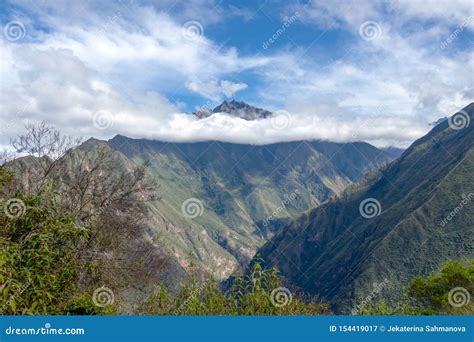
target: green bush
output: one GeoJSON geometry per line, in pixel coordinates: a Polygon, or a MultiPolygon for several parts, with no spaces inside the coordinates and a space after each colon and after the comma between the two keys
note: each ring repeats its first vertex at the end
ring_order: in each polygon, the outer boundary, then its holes
{"type": "Polygon", "coordinates": [[[252,268],[248,275],[236,277],[233,281],[230,289],[225,293],[216,281],[209,279],[203,282],[199,282],[193,279],[183,285],[177,295],[172,295],[162,286],[158,287],[155,293],[151,295],[141,313],[157,315],[315,315],[328,314],[329,310],[327,305],[320,303],[314,298],[301,299],[296,291],[291,291],[283,287],[281,278],[275,269],[265,270],[257,262],[252,268]]]}
{"type": "MultiPolygon", "coordinates": [[[[4,188],[1,192],[0,210],[0,315],[68,314],[71,307],[77,310],[78,306],[78,277],[80,265],[79,246],[88,236],[88,231],[76,225],[72,218],[57,211],[57,204],[54,200],[54,196],[44,193],[32,195],[25,195],[18,191],[8,193],[7,189],[11,184],[12,176],[0,166],[0,185],[4,188]]],[[[97,312],[103,312],[97,307],[85,306],[88,313],[97,312]]]]}
{"type": "Polygon", "coordinates": [[[460,261],[450,261],[444,264],[439,273],[432,274],[425,278],[419,277],[415,277],[407,289],[407,301],[398,306],[392,306],[388,305],[384,302],[380,302],[373,307],[362,311],[362,314],[373,315],[472,315],[474,312],[474,298],[471,298],[474,293],[474,260],[471,260],[467,265],[463,265],[460,261]]]}

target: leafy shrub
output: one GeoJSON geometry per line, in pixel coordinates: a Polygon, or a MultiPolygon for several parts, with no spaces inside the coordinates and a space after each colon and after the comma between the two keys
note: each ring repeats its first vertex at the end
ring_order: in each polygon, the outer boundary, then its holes
{"type": "Polygon", "coordinates": [[[316,298],[306,298],[306,300],[298,298],[296,291],[291,292],[287,289],[282,287],[282,280],[276,269],[265,270],[257,262],[252,268],[248,275],[236,277],[233,281],[230,290],[225,292],[220,288],[218,282],[211,279],[201,282],[192,279],[183,285],[179,292],[175,295],[169,293],[164,287],[160,286],[149,298],[141,312],[145,314],[162,315],[315,315],[328,314],[329,310],[327,305],[318,302],[316,298]]]}
{"type": "Polygon", "coordinates": [[[474,292],[474,260],[470,260],[469,264],[465,265],[458,261],[449,261],[443,265],[439,273],[434,273],[425,278],[419,277],[415,277],[407,289],[407,301],[398,306],[391,306],[382,301],[373,307],[363,310],[362,314],[376,315],[470,315],[474,314],[474,299],[471,297],[474,292]]]}
{"type": "MultiPolygon", "coordinates": [[[[18,191],[11,193],[2,190],[0,218],[0,314],[20,314],[24,315],[37,314],[67,314],[72,302],[76,301],[78,277],[80,262],[78,255],[78,248],[88,236],[88,231],[76,225],[71,217],[58,212],[56,203],[52,194],[40,193],[33,195],[25,195],[18,191]],[[11,205],[10,199],[15,199],[16,210],[11,205]]],[[[12,180],[12,176],[0,166],[0,185],[7,187],[12,180]]]]}

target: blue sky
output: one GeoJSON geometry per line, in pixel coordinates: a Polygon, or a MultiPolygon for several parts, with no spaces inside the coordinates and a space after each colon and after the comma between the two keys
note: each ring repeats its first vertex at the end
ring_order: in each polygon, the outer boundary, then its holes
{"type": "Polygon", "coordinates": [[[19,133],[26,122],[45,120],[67,133],[107,139],[117,134],[173,141],[198,141],[214,139],[233,142],[259,144],[305,139],[323,139],[338,141],[364,140],[379,146],[406,146],[430,129],[429,123],[460,110],[474,99],[473,70],[474,5],[470,0],[318,1],[142,1],[137,0],[95,1],[9,1],[1,0],[0,15],[3,31],[1,43],[1,127],[0,145],[6,145],[9,137],[19,133]],[[277,112],[278,118],[249,123],[223,114],[198,121],[188,113],[202,106],[213,107],[231,97],[277,112]]]}

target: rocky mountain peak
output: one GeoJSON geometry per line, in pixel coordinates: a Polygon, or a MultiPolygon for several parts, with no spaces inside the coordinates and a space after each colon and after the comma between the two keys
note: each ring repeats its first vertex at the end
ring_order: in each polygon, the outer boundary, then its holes
{"type": "Polygon", "coordinates": [[[238,117],[242,119],[250,121],[253,120],[257,120],[266,118],[272,115],[271,112],[263,109],[252,106],[242,101],[238,101],[234,100],[228,101],[224,101],[218,106],[211,110],[207,109],[201,109],[193,113],[195,115],[200,119],[208,117],[216,113],[226,113],[232,116],[238,117]]]}

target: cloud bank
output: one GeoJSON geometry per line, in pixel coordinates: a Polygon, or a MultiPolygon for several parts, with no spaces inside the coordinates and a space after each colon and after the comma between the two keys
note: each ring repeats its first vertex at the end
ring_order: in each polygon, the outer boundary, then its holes
{"type": "Polygon", "coordinates": [[[260,144],[307,139],[323,139],[341,142],[362,140],[381,146],[406,146],[429,130],[428,123],[455,112],[472,101],[474,93],[472,78],[474,52],[456,44],[472,38],[474,12],[468,1],[435,1],[429,7],[417,1],[376,4],[372,1],[342,2],[312,2],[299,6],[280,3],[278,15],[289,17],[297,10],[301,30],[318,30],[311,42],[290,48],[272,46],[264,51],[259,46],[247,53],[206,35],[208,28],[219,27],[232,18],[246,25],[254,16],[253,11],[210,2],[195,1],[176,7],[164,0],[160,6],[144,1],[121,1],[117,3],[81,2],[49,2],[34,4],[27,0],[11,2],[2,24],[4,29],[0,47],[1,62],[0,145],[6,145],[9,138],[21,132],[25,122],[44,121],[53,124],[64,132],[85,137],[108,138],[120,133],[131,137],[183,142],[214,140],[241,143],[260,144]],[[278,113],[272,118],[251,122],[219,114],[200,120],[186,113],[190,96],[198,106],[213,107],[223,99],[236,96],[245,91],[252,93],[257,105],[278,113]],[[343,53],[327,56],[333,45],[318,45],[323,36],[342,31],[347,37],[343,53]],[[4,28],[13,22],[19,23],[20,39],[4,28]],[[454,35],[452,41],[443,48],[441,44],[454,35]]]}

